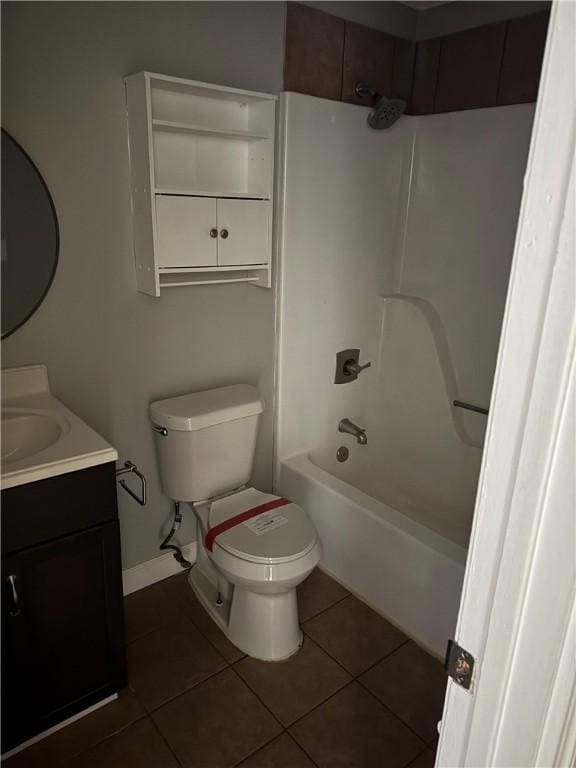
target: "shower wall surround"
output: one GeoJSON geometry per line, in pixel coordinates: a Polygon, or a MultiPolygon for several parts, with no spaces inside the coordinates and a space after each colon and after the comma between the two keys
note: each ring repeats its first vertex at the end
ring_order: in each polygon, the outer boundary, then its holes
{"type": "Polygon", "coordinates": [[[286,144],[281,252],[278,460],[308,454],[315,463],[465,547],[472,518],[486,416],[453,409],[452,398],[488,407],[532,123],[533,105],[521,105],[423,117],[403,117],[387,131],[372,131],[365,125],[366,109],[297,94],[284,96],[286,144]],[[347,386],[333,385],[335,356],[339,349],[360,347],[362,361],[372,360],[372,367],[347,386]],[[351,445],[336,429],[344,416],[367,430],[368,446],[351,445]],[[336,461],[336,449],[343,443],[350,448],[350,459],[342,465],[336,461]]]}
{"type": "Polygon", "coordinates": [[[408,114],[428,114],[532,102],[536,99],[549,15],[547,10],[442,36],[415,42],[330,15],[301,4],[289,2],[287,12],[285,72],[285,89],[325,98],[367,104],[353,93],[356,82],[365,81],[376,91],[406,99],[408,114]]]}
{"type": "Polygon", "coordinates": [[[367,108],[293,93],[282,95],[284,147],[279,246],[279,332],[276,449],[276,491],[306,508],[322,540],[324,567],[425,647],[441,656],[456,623],[487,417],[452,407],[454,398],[488,406],[532,125],[533,106],[528,104],[426,116],[404,116],[387,130],[373,131],[366,125],[367,108]],[[360,347],[361,361],[373,363],[353,383],[333,384],[337,351],[360,347]],[[358,445],[354,437],[337,431],[343,417],[365,430],[368,444],[358,445]],[[342,445],[350,452],[346,461],[339,462],[336,454],[342,445]]]}

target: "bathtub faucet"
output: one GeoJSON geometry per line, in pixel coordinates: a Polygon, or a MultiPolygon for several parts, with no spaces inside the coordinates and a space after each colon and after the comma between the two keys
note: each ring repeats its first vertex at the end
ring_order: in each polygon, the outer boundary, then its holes
{"type": "Polygon", "coordinates": [[[345,417],[340,422],[338,426],[338,431],[344,433],[350,434],[356,438],[359,445],[367,445],[367,438],[366,431],[355,424],[345,417]]]}

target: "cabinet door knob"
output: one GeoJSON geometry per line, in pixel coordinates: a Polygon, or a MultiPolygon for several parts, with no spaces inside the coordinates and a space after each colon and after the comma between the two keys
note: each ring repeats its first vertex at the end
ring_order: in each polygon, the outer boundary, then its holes
{"type": "Polygon", "coordinates": [[[15,617],[19,615],[21,611],[21,605],[16,586],[16,576],[12,574],[8,576],[7,580],[10,592],[11,605],[9,609],[9,616],[15,617]]]}
{"type": "Polygon", "coordinates": [[[228,230],[224,228],[220,231],[220,235],[223,239],[227,239],[229,235],[229,234],[228,230]]]}
{"type": "Polygon", "coordinates": [[[216,228],[212,228],[209,233],[211,238],[216,238],[218,235],[218,231],[216,228]]]}

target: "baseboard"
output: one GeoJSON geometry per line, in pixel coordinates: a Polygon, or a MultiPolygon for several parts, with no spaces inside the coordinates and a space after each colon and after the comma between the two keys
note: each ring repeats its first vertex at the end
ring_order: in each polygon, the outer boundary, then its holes
{"type": "Polygon", "coordinates": [[[118,694],[116,693],[107,697],[99,702],[72,716],[52,727],[40,733],[15,747],[9,751],[2,754],[1,763],[6,760],[56,732],[66,727],[76,721],[110,703],[118,698],[118,694]]]}
{"type": "MultiPolygon", "coordinates": [[[[182,572],[183,569],[175,559],[172,553],[166,553],[156,558],[139,564],[131,568],[124,570],[122,575],[123,581],[123,593],[125,596],[144,588],[152,584],[182,572]]],[[[192,563],[196,561],[197,545],[195,541],[183,546],[182,550],[184,557],[192,563]]]]}

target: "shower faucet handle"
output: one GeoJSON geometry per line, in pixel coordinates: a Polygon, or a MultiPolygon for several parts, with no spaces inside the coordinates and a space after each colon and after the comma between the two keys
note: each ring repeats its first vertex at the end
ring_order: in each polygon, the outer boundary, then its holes
{"type": "Polygon", "coordinates": [[[371,367],[371,362],[368,362],[362,365],[353,359],[350,359],[344,363],[343,369],[345,374],[349,376],[358,376],[360,372],[361,372],[367,368],[371,367]]]}
{"type": "Polygon", "coordinates": [[[336,384],[348,383],[354,381],[363,370],[371,366],[371,361],[361,365],[359,362],[360,352],[360,348],[352,348],[339,351],[336,356],[336,366],[334,382],[336,384]]]}

